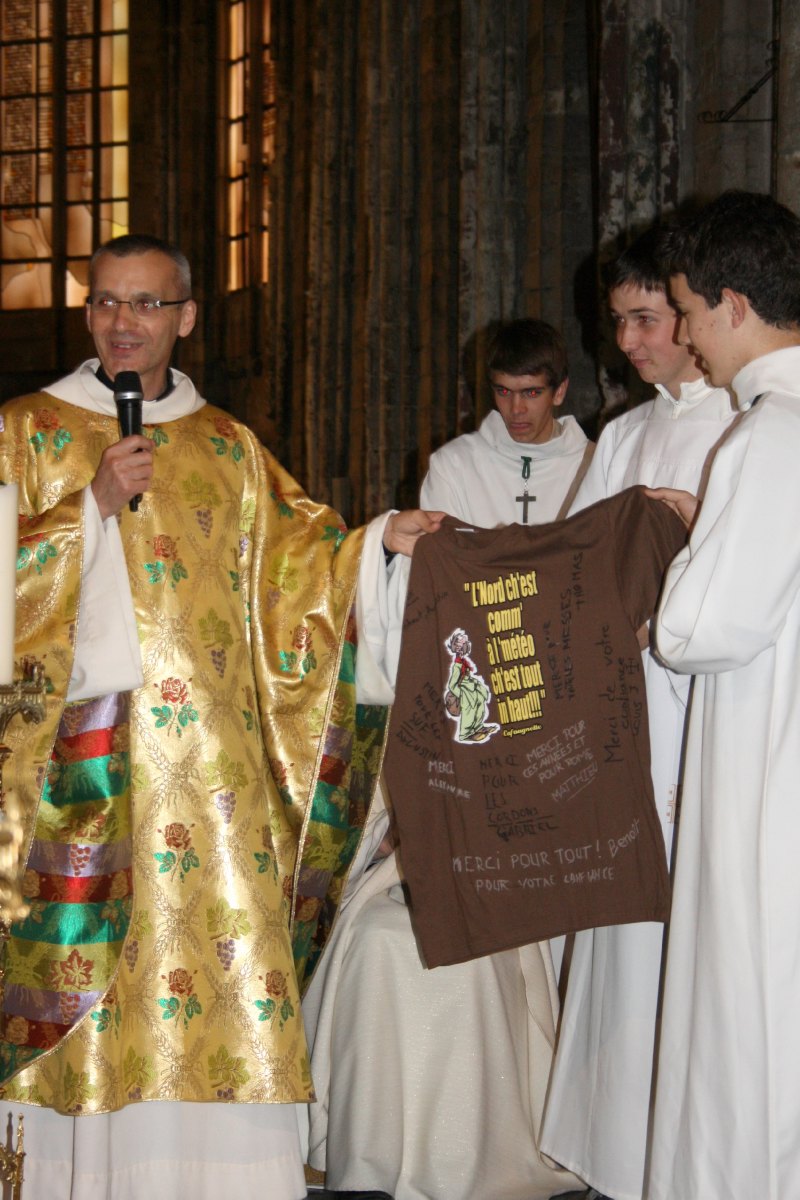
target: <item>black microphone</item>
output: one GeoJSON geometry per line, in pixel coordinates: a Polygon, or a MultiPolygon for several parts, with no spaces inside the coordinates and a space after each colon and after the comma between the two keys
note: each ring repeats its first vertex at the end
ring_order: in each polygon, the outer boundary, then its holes
{"type": "MultiPolygon", "coordinates": [[[[122,371],[116,375],[113,386],[115,402],[117,406],[121,438],[142,433],[142,414],[143,390],[139,373],[132,371],[122,371]]],[[[141,495],[136,495],[129,500],[129,508],[131,512],[137,512],[141,495]]]]}

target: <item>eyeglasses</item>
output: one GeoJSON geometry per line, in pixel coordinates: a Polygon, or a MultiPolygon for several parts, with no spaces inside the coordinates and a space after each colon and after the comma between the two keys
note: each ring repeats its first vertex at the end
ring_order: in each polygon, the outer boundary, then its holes
{"type": "Polygon", "coordinates": [[[88,297],[85,304],[95,312],[107,314],[117,313],[121,305],[128,304],[136,317],[145,318],[153,315],[165,308],[186,303],[192,298],[188,297],[178,300],[165,300],[147,296],[137,297],[131,300],[122,300],[107,294],[88,297]]]}

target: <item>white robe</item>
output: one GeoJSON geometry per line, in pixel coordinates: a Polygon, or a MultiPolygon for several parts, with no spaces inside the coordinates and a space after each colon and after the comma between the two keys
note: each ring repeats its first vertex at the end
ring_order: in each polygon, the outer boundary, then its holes
{"type": "MultiPolygon", "coordinates": [[[[172,1200],[183,1192],[196,1200],[262,1200],[301,1200],[306,1194],[296,1107],[292,1105],[245,1105],[150,1102],[111,1113],[72,1118],[44,1108],[15,1104],[25,1115],[25,1199],[74,1200],[172,1200]]],[[[116,518],[102,521],[89,486],[84,493],[85,550],[82,583],[82,622],[79,626],[69,698],[75,700],[140,686],[142,670],[128,576],[116,518]]],[[[385,570],[382,540],[387,513],[368,527],[359,576],[358,599],[361,624],[357,668],[358,700],[367,703],[385,703],[390,698],[399,647],[405,590],[402,570],[385,570]]],[[[77,407],[117,415],[112,393],[94,376],[99,361],[93,358],[46,390],[77,407]]],[[[143,424],[166,423],[199,410],[205,404],[186,375],[173,370],[174,390],[162,400],[143,403],[143,424]]]]}
{"type": "MultiPolygon", "coordinates": [[[[663,934],[662,924],[641,923],[583,931],[576,935],[541,1143],[545,1151],[615,1200],[640,1200],[643,1188],[663,934]]],[[[729,393],[700,380],[682,384],[680,399],[674,400],[664,388],[656,398],[617,418],[603,431],[594,458],[572,507],[573,512],[635,484],[675,487],[697,493],[709,453],[726,431],[734,415],[729,393]]],[[[669,858],[679,773],[682,736],[691,678],[666,671],[648,652],[644,654],[654,791],[669,858]]]]}
{"type": "Polygon", "coordinates": [[[511,438],[499,413],[493,410],[485,417],[477,431],[463,435],[446,444],[431,455],[428,472],[421,486],[420,503],[425,509],[441,509],[456,517],[474,521],[487,528],[522,522],[522,503],[516,499],[524,492],[523,458],[530,458],[530,476],[527,482],[530,499],[527,524],[540,524],[555,519],[586,452],[587,439],[574,418],[569,416],[556,420],[557,435],[541,445],[518,443],[511,438]]]}
{"type": "MultiPolygon", "coordinates": [[[[365,873],[351,892],[303,1005],[318,1101],[310,1107],[310,1164],[327,1171],[326,1184],[333,1189],[383,1189],[400,1200],[539,1200],[580,1185],[578,1180],[541,1159],[536,1140],[551,1066],[558,1003],[555,977],[546,942],[430,971],[422,966],[393,855],[365,873]]],[[[588,446],[585,436],[571,416],[558,422],[559,436],[541,446],[516,444],[508,435],[498,413],[486,417],[478,433],[462,436],[434,453],[421,492],[421,504],[490,527],[519,520],[523,454],[531,458],[529,523],[554,519],[588,446]]],[[[370,856],[363,852],[352,876],[370,856]]],[[[370,839],[374,845],[386,823],[370,839]]]]}
{"type": "Polygon", "coordinates": [[[648,1200],[792,1200],[800,1194],[800,938],[800,871],[798,867],[800,760],[800,538],[797,531],[800,508],[800,346],[756,358],[738,373],[732,385],[741,408],[763,394],[717,454],[691,542],[668,569],[656,627],[657,650],[673,668],[697,675],[689,726],[666,974],[648,1200]]]}

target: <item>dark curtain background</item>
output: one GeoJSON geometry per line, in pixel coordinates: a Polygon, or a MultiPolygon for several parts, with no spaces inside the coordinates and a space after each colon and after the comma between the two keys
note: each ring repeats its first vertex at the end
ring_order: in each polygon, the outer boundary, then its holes
{"type": "MultiPolygon", "coordinates": [[[[362,0],[277,0],[274,10],[278,89],[278,154],[273,213],[275,238],[266,353],[267,433],[312,495],[334,498],[354,521],[371,516],[389,504],[412,503],[430,451],[454,434],[473,427],[487,409],[481,367],[487,336],[498,319],[539,314],[564,328],[572,346],[572,410],[585,413],[597,407],[596,377],[575,303],[575,276],[593,257],[589,56],[585,5],[522,0],[362,0]]],[[[592,321],[594,290],[580,317],[592,321]]]]}

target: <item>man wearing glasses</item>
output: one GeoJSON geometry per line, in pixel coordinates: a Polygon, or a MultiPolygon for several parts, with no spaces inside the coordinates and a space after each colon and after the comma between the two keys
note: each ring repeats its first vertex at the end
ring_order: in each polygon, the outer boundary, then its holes
{"type": "Polygon", "coordinates": [[[380,760],[383,710],[355,703],[381,704],[391,695],[385,619],[394,572],[385,559],[438,526],[438,514],[396,513],[348,535],[335,512],[311,502],[246,427],[204,401],[186,375],[168,367],[175,341],[190,334],[196,319],[188,262],[179,250],[153,238],[126,236],[102,246],[92,259],[87,321],[99,355],[38,395],[9,402],[0,425],[0,479],[21,484],[17,651],[44,664],[49,696],[46,720],[17,744],[10,781],[29,816],[30,855],[24,884],[32,914],[10,930],[0,1037],[0,1081],[11,1102],[28,1103],[26,1189],[53,1200],[125,1195],[160,1200],[188,1190],[196,1198],[299,1200],[306,1193],[293,1102],[310,1100],[312,1087],[299,1001],[299,980],[318,954],[352,856],[380,760]],[[124,370],[142,378],[144,433],[120,438],[112,382],[124,370]],[[359,653],[356,665],[352,613],[359,605],[359,653]]]}

